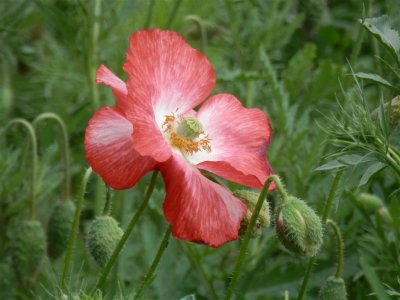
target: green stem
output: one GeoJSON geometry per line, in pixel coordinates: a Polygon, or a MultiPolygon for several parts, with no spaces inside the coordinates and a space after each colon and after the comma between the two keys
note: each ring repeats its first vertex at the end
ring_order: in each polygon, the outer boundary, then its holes
{"type": "Polygon", "coordinates": [[[194,268],[196,268],[199,274],[202,281],[203,281],[207,288],[209,292],[212,299],[217,300],[218,296],[216,291],[212,283],[209,279],[206,272],[203,267],[201,263],[198,259],[198,254],[194,254],[191,248],[185,243],[179,242],[181,243],[179,243],[185,253],[188,257],[194,268]]]}
{"type": "Polygon", "coordinates": [[[10,127],[17,124],[21,125],[26,128],[29,137],[31,141],[31,152],[32,158],[30,186],[30,219],[34,221],[36,214],[36,205],[37,199],[36,191],[37,169],[38,160],[37,155],[37,140],[34,128],[29,122],[24,119],[20,118],[15,118],[17,119],[13,119],[6,125],[5,130],[10,127]]]}
{"type": "Polygon", "coordinates": [[[77,234],[78,230],[80,216],[86,191],[87,184],[91,174],[92,174],[92,168],[89,167],[86,171],[82,179],[79,194],[77,201],[73,222],[69,237],[66,253],[64,260],[64,264],[63,271],[61,279],[61,289],[65,291],[65,285],[67,277],[69,274],[69,270],[72,257],[72,254],[77,234]]]}
{"type": "Polygon", "coordinates": [[[105,199],[105,203],[103,211],[103,215],[110,215],[112,211],[112,206],[111,191],[110,187],[107,185],[105,186],[106,190],[105,199]]]}
{"type": "Polygon", "coordinates": [[[229,22],[231,26],[232,35],[233,43],[239,55],[239,60],[241,68],[244,68],[245,63],[245,59],[244,52],[242,45],[242,41],[240,38],[239,31],[239,27],[237,21],[237,17],[235,14],[234,9],[232,5],[232,0],[225,0],[224,2],[226,11],[227,11],[229,19],[229,22]]]}
{"type": "Polygon", "coordinates": [[[287,199],[287,195],[283,188],[279,178],[277,175],[271,175],[266,181],[260,194],[249,224],[246,230],[243,241],[240,248],[239,255],[235,267],[232,278],[228,287],[227,292],[225,296],[225,300],[230,300],[236,288],[238,281],[239,275],[244,263],[247,252],[247,248],[250,240],[251,234],[256,222],[263,204],[265,200],[269,187],[272,182],[275,182],[276,185],[280,194],[284,196],[282,199],[287,199]]]}
{"type": "Polygon", "coordinates": [[[92,103],[95,111],[99,106],[98,91],[97,86],[95,81],[97,68],[98,44],[100,29],[101,2],[101,0],[94,0],[93,20],[92,24],[91,39],[91,46],[89,55],[89,72],[90,88],[92,103]]]}
{"type": "Polygon", "coordinates": [[[155,2],[155,0],[151,0],[149,6],[147,16],[144,24],[144,28],[149,28],[149,27],[151,24],[151,22],[153,14],[155,2]]]}
{"type": "Polygon", "coordinates": [[[168,243],[170,236],[171,231],[171,227],[170,224],[164,234],[162,241],[154,259],[149,269],[145,275],[141,285],[140,286],[136,291],[134,299],[138,299],[141,298],[144,292],[150,283],[153,277],[153,275],[157,267],[164,252],[168,245],[168,243]]]}
{"type": "Polygon", "coordinates": [[[62,137],[62,141],[60,144],[63,149],[64,171],[64,198],[67,202],[70,198],[71,186],[70,181],[71,183],[70,168],[70,160],[69,145],[67,128],[65,123],[57,114],[49,112],[45,112],[36,117],[32,123],[35,127],[41,122],[45,120],[52,120],[56,122],[59,126],[61,130],[62,137]]]}
{"type": "Polygon", "coordinates": [[[167,23],[166,24],[165,28],[168,29],[170,28],[176,16],[178,10],[181,4],[182,0],[176,0],[173,7],[168,19],[167,23]]]}
{"type": "MultiPolygon", "coordinates": [[[[337,172],[335,177],[332,183],[330,191],[326,203],[325,201],[325,205],[322,218],[322,223],[325,224],[329,216],[330,211],[334,198],[337,187],[340,181],[340,179],[343,173],[343,170],[337,172]]],[[[315,262],[316,256],[310,258],[308,262],[303,280],[297,300],[304,300],[307,289],[308,282],[310,277],[314,262],[315,262]]]]}
{"type": "Polygon", "coordinates": [[[128,225],[121,239],[114,250],[112,255],[107,263],[103,269],[101,276],[91,294],[92,295],[99,289],[103,286],[107,277],[119,254],[123,248],[125,244],[135,225],[141,216],[146,207],[148,203],[155,186],[158,173],[158,171],[154,171],[151,180],[150,184],[147,190],[143,201],[137,211],[133,216],[128,225]]]}
{"type": "Polygon", "coordinates": [[[338,261],[335,275],[336,277],[340,277],[343,270],[343,261],[344,245],[341,233],[339,228],[337,224],[333,220],[329,219],[328,219],[326,223],[326,224],[331,226],[333,229],[336,237],[338,256],[338,261]]]}

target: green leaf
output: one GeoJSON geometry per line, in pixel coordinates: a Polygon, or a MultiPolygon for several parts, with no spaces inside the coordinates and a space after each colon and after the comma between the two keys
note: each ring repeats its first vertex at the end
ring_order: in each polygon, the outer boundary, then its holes
{"type": "Polygon", "coordinates": [[[400,89],[393,85],[389,82],[380,76],[376,74],[360,72],[353,74],[358,78],[370,80],[376,83],[384,86],[398,93],[400,93],[400,89]]]}
{"type": "Polygon", "coordinates": [[[376,163],[371,165],[365,172],[360,181],[359,186],[366,184],[373,175],[383,169],[386,165],[380,162],[378,162],[376,163]]]}
{"type": "Polygon", "coordinates": [[[389,298],[385,291],[384,287],[380,281],[378,276],[376,272],[370,264],[368,263],[366,258],[362,256],[360,259],[360,264],[364,274],[371,287],[375,294],[377,300],[388,300],[389,298]]]}
{"type": "Polygon", "coordinates": [[[390,20],[387,15],[383,15],[375,18],[368,18],[364,20],[360,20],[361,24],[379,40],[389,51],[394,57],[400,65],[400,38],[399,33],[391,28],[390,24],[390,20]]]}
{"type": "Polygon", "coordinates": [[[347,166],[347,165],[343,163],[338,161],[339,160],[334,160],[327,163],[316,168],[315,171],[323,171],[337,169],[342,167],[347,166]]]}

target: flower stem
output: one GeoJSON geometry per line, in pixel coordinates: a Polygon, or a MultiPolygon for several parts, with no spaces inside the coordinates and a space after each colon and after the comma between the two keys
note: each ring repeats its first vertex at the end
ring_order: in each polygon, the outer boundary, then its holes
{"type": "MultiPolygon", "coordinates": [[[[322,223],[325,224],[329,216],[330,211],[338,184],[339,184],[341,176],[342,176],[343,170],[337,172],[335,177],[332,183],[330,191],[326,203],[325,201],[325,205],[322,218],[322,223]]],[[[308,262],[303,280],[297,300],[304,300],[307,289],[308,281],[311,274],[312,268],[316,258],[316,256],[310,258],[308,262]]]]}
{"type": "Polygon", "coordinates": [[[185,243],[181,242],[179,243],[185,253],[188,257],[194,268],[196,268],[202,281],[203,281],[207,288],[210,294],[210,298],[214,300],[216,300],[219,298],[211,280],[208,278],[207,274],[199,260],[198,255],[197,253],[193,253],[194,247],[192,250],[190,246],[185,243]]]}
{"type": "Polygon", "coordinates": [[[64,260],[64,264],[63,271],[61,279],[61,289],[65,291],[65,282],[69,273],[70,263],[72,258],[72,254],[77,234],[78,230],[80,216],[86,191],[87,184],[91,174],[92,174],[92,168],[89,167],[86,171],[82,179],[79,194],[77,201],[73,222],[69,237],[66,253],[64,260]]]}
{"type": "Polygon", "coordinates": [[[130,221],[121,239],[114,250],[112,255],[102,271],[102,273],[95,287],[92,291],[91,295],[94,295],[95,292],[103,286],[108,275],[118,256],[125,244],[135,225],[145,209],[149,201],[151,195],[154,189],[158,172],[159,171],[154,171],[151,180],[150,184],[146,192],[144,199],[142,203],[130,221]]]}
{"type": "Polygon", "coordinates": [[[134,299],[140,299],[148,286],[149,285],[155,271],[164,252],[168,245],[168,243],[170,236],[171,231],[171,227],[170,224],[164,234],[162,241],[154,259],[149,269],[145,275],[141,285],[140,286],[136,291],[134,299]]]}
{"type": "Polygon", "coordinates": [[[150,2],[146,18],[143,29],[144,28],[146,29],[150,27],[154,10],[155,0],[150,0],[150,2]]]}
{"type": "Polygon", "coordinates": [[[174,7],[173,5],[172,10],[168,18],[168,20],[166,24],[165,28],[168,29],[170,28],[176,16],[178,10],[181,4],[182,0],[175,0],[174,7]]]}
{"type": "Polygon", "coordinates": [[[30,190],[30,219],[34,221],[36,214],[36,191],[37,169],[37,165],[38,161],[37,154],[37,139],[34,128],[29,122],[24,119],[20,118],[13,119],[6,125],[5,130],[12,126],[17,124],[21,125],[26,128],[29,137],[31,141],[31,152],[32,158],[31,167],[30,190]]]}
{"type": "Polygon", "coordinates": [[[105,199],[105,203],[103,211],[103,215],[110,215],[112,211],[112,206],[111,191],[110,187],[107,185],[105,186],[106,190],[105,199]]]}
{"type": "Polygon", "coordinates": [[[61,130],[62,137],[62,141],[60,143],[60,147],[63,148],[64,170],[64,200],[68,201],[70,198],[70,190],[71,192],[70,184],[71,180],[70,173],[70,160],[69,145],[67,128],[64,121],[56,114],[51,112],[45,112],[36,117],[32,123],[35,127],[41,122],[45,120],[52,120],[56,122],[59,126],[61,130]]]}
{"type": "Polygon", "coordinates": [[[244,263],[247,249],[253,228],[254,227],[260,211],[265,200],[267,193],[269,187],[272,182],[275,182],[279,192],[286,200],[281,200],[286,201],[288,197],[286,193],[278,176],[276,175],[271,175],[266,181],[260,194],[254,211],[251,218],[250,222],[248,226],[242,243],[240,249],[238,259],[237,259],[234,272],[225,296],[225,300],[230,300],[236,288],[238,281],[239,275],[244,263]]]}
{"type": "Polygon", "coordinates": [[[336,277],[340,277],[343,270],[343,261],[344,245],[341,233],[339,228],[335,221],[328,219],[326,223],[326,224],[330,225],[333,229],[336,237],[337,246],[338,256],[338,261],[335,275],[336,277]]]}

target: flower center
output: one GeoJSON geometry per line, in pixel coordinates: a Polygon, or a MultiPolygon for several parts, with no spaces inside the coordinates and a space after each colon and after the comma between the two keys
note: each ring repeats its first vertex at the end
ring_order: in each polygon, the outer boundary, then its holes
{"type": "Polygon", "coordinates": [[[180,150],[184,154],[191,155],[199,151],[204,150],[208,152],[211,152],[210,140],[206,134],[205,136],[202,125],[198,119],[192,116],[176,117],[172,114],[173,115],[167,115],[162,126],[164,132],[166,136],[169,141],[170,145],[180,150]]]}

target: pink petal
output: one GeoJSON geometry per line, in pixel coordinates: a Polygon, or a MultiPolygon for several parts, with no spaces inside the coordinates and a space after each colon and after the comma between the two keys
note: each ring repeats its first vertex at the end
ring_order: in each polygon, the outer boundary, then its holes
{"type": "Polygon", "coordinates": [[[166,219],[172,225],[173,235],[177,238],[193,242],[205,244],[213,247],[217,247],[229,241],[237,239],[241,222],[245,215],[247,210],[245,205],[231,194],[228,190],[204,177],[197,169],[186,161],[178,154],[173,154],[170,160],[161,165],[161,170],[166,186],[166,198],[163,206],[166,219]]]}
{"type": "Polygon", "coordinates": [[[129,116],[135,127],[134,137],[136,150],[143,155],[148,155],[161,162],[170,158],[171,152],[166,149],[167,144],[160,141],[163,122],[166,115],[183,114],[192,109],[207,97],[215,85],[215,73],[212,66],[203,54],[189,46],[180,35],[174,32],[155,29],[156,30],[141,30],[130,36],[130,47],[127,53],[127,60],[123,67],[128,76],[128,97],[133,106],[129,116]]]}
{"type": "Polygon", "coordinates": [[[132,187],[138,182],[141,177],[156,166],[155,161],[150,158],[141,156],[134,150],[132,137],[133,129],[133,125],[119,112],[116,109],[108,107],[101,107],[90,120],[85,133],[85,151],[86,157],[93,170],[101,176],[104,181],[114,189],[124,189],[132,187]]]}
{"type": "Polygon", "coordinates": [[[96,78],[96,83],[105,85],[111,87],[117,102],[117,108],[122,112],[128,109],[127,93],[126,84],[108,69],[105,65],[101,65],[97,71],[96,78]]]}
{"type": "Polygon", "coordinates": [[[266,159],[266,154],[271,138],[272,131],[267,117],[260,109],[250,109],[244,108],[240,102],[233,96],[228,94],[219,94],[212,97],[203,104],[197,115],[198,118],[202,124],[205,132],[211,140],[211,153],[201,152],[188,159],[200,169],[207,170],[231,181],[248,186],[261,189],[268,176],[272,175],[272,171],[266,159]]]}

